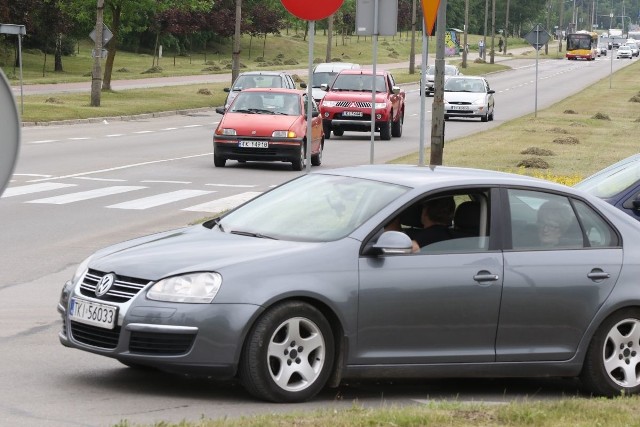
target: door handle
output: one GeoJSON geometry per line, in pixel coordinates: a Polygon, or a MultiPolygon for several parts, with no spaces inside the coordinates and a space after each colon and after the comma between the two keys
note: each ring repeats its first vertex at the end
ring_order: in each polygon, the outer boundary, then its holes
{"type": "Polygon", "coordinates": [[[595,281],[599,281],[610,278],[610,274],[601,270],[602,269],[594,269],[589,273],[587,275],[588,278],[595,281]]]}
{"type": "Polygon", "coordinates": [[[478,282],[495,281],[499,280],[499,276],[495,274],[492,274],[488,271],[480,271],[475,276],[474,274],[473,279],[478,282]]]}

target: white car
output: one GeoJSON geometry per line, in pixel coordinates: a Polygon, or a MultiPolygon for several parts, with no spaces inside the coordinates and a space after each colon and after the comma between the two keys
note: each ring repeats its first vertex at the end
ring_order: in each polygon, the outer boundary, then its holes
{"type": "Polygon", "coordinates": [[[628,40],[626,44],[626,45],[630,47],[632,52],[632,56],[638,57],[640,54],[640,50],[637,43],[636,44],[635,40],[628,40]]]}
{"type": "MultiPolygon", "coordinates": [[[[432,65],[427,67],[426,72],[426,83],[424,88],[425,92],[425,96],[429,96],[429,95],[434,93],[435,66],[432,65]]],[[[455,76],[462,75],[458,67],[454,65],[445,64],[444,76],[445,82],[451,76],[455,76]]]]}
{"type": "Polygon", "coordinates": [[[617,50],[616,57],[617,59],[624,58],[632,59],[633,55],[633,53],[631,47],[627,45],[621,45],[617,50]]]}
{"type": "Polygon", "coordinates": [[[334,62],[330,63],[321,63],[316,65],[313,70],[312,93],[314,100],[318,103],[323,99],[326,94],[326,91],[322,90],[322,84],[331,85],[340,71],[350,69],[361,69],[360,65],[353,63],[334,62]]]}
{"type": "Polygon", "coordinates": [[[468,117],[479,118],[484,122],[493,120],[494,116],[494,95],[495,91],[490,89],[488,81],[484,77],[478,76],[455,76],[447,79],[444,85],[444,109],[445,107],[444,119],[447,120],[452,117],[468,117]]]}

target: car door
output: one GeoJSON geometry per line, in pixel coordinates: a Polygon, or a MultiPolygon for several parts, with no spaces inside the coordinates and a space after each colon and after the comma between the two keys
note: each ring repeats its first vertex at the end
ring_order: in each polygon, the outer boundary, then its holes
{"type": "MultiPolygon", "coordinates": [[[[317,105],[314,100],[311,100],[312,113],[317,113],[315,117],[312,117],[312,140],[311,138],[312,145],[311,149],[314,154],[319,153],[323,134],[322,118],[321,117],[317,105]]],[[[304,114],[306,118],[307,110],[308,95],[304,94],[303,96],[304,114]]]]}
{"type": "Polygon", "coordinates": [[[585,202],[562,195],[524,189],[504,189],[505,205],[502,209],[510,215],[507,240],[507,248],[504,253],[505,266],[503,291],[496,345],[496,360],[500,362],[543,361],[557,361],[570,359],[574,355],[586,329],[616,283],[622,264],[622,250],[619,237],[616,232],[602,216],[585,202]],[[559,212],[556,222],[548,223],[539,213],[552,202],[559,212]],[[545,236],[554,230],[559,230],[560,236],[552,245],[545,236]]]}
{"type": "MultiPolygon", "coordinates": [[[[502,286],[503,264],[501,251],[494,246],[499,234],[494,224],[498,224],[497,211],[491,207],[495,204],[489,190],[479,191],[477,199],[482,201],[482,223],[480,235],[468,239],[452,239],[424,247],[421,253],[372,256],[362,255],[359,260],[360,284],[358,302],[357,342],[349,362],[356,364],[411,364],[473,362],[492,362],[495,358],[495,340],[502,286]],[[466,244],[456,247],[457,242],[466,244]]],[[[408,207],[407,212],[414,208],[408,207]]]]}
{"type": "Polygon", "coordinates": [[[393,88],[396,84],[394,79],[391,73],[388,73],[388,76],[386,84],[388,85],[389,95],[392,105],[393,121],[398,121],[401,114],[402,101],[401,94],[393,94],[393,88]]]}

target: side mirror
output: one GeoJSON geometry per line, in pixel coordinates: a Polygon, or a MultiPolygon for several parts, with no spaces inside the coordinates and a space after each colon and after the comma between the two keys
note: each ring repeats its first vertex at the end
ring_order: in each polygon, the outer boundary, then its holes
{"type": "Polygon", "coordinates": [[[398,86],[393,86],[392,89],[392,93],[397,95],[398,94],[400,93],[400,87],[398,86]]]}
{"type": "Polygon", "coordinates": [[[223,91],[228,93],[229,92],[232,90],[228,87],[225,87],[223,90],[223,91]]]}
{"type": "Polygon", "coordinates": [[[328,84],[324,83],[320,85],[321,90],[326,91],[330,90],[329,89],[329,88],[328,84]]]}
{"type": "Polygon", "coordinates": [[[307,88],[307,84],[303,82],[301,82],[300,85],[300,87],[304,89],[307,88]]]}
{"type": "Polygon", "coordinates": [[[490,90],[486,93],[490,94],[494,94],[495,92],[495,90],[490,90]]]}
{"type": "Polygon", "coordinates": [[[373,248],[383,254],[408,254],[412,252],[412,240],[404,233],[396,231],[385,231],[373,246],[373,248]]]}
{"type": "Polygon", "coordinates": [[[218,107],[215,109],[216,113],[223,115],[225,114],[226,110],[226,108],[222,107],[218,107]]]}
{"type": "Polygon", "coordinates": [[[319,116],[320,112],[319,114],[319,111],[312,111],[312,117],[314,117],[314,118],[319,116]]]}

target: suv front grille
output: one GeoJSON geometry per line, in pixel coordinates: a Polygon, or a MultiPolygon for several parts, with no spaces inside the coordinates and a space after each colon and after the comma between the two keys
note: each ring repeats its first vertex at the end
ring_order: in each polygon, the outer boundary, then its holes
{"type": "MultiPolygon", "coordinates": [[[[98,298],[102,300],[119,303],[127,302],[140,292],[146,286],[152,281],[142,279],[116,275],[116,280],[107,293],[98,298]]],[[[84,278],[80,288],[80,293],[85,296],[89,297],[96,298],[95,291],[98,284],[102,278],[106,273],[95,270],[89,269],[84,278]]]]}
{"type": "Polygon", "coordinates": [[[349,107],[364,108],[369,108],[369,110],[372,106],[371,102],[362,102],[342,101],[338,101],[335,106],[347,108],[349,107]]]}

